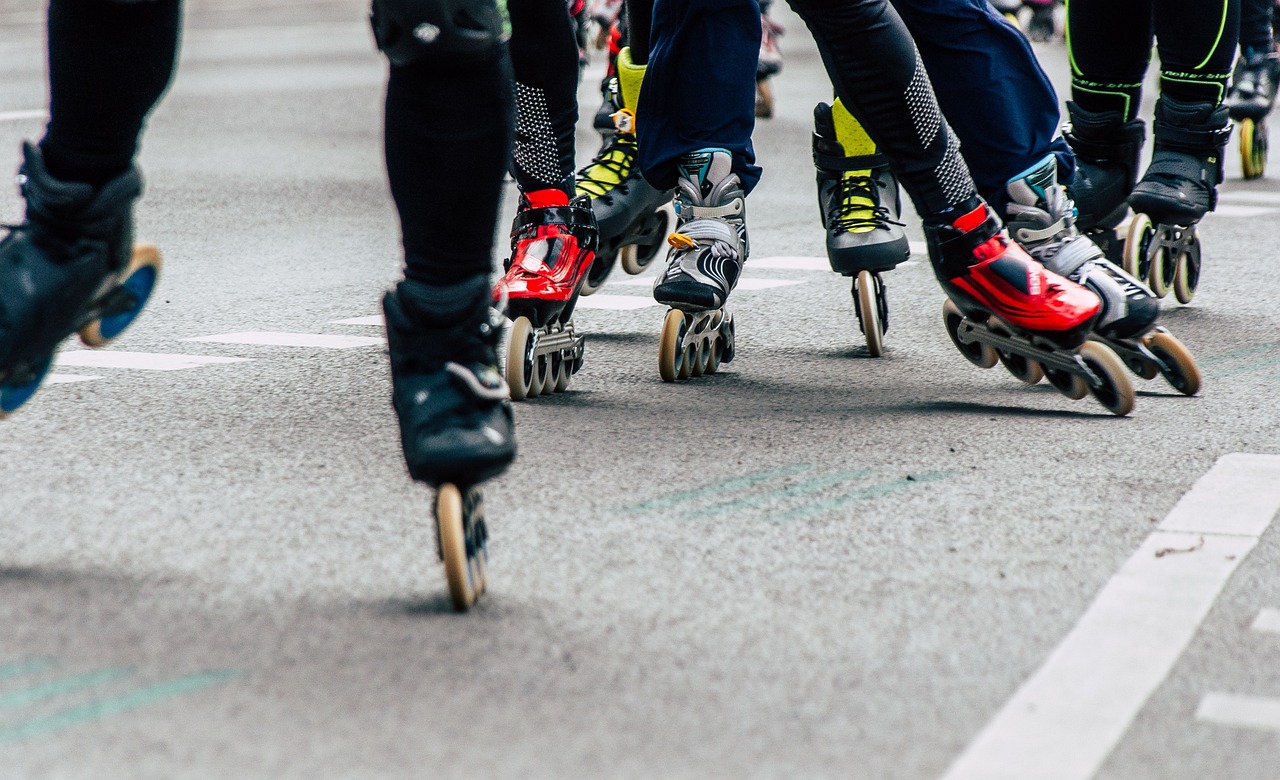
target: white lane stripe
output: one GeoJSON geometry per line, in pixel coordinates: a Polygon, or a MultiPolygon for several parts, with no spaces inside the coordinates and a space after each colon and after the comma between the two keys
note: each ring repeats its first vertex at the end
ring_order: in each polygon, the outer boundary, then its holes
{"type": "Polygon", "coordinates": [[[1175,532],[1163,527],[1151,534],[1101,591],[1073,629],[949,768],[943,780],[1084,780],[1094,774],[1185,649],[1232,573],[1252,550],[1280,506],[1275,487],[1280,481],[1280,456],[1234,454],[1222,457],[1167,518],[1185,529],[1175,532]],[[1187,507],[1216,506],[1212,513],[1193,519],[1187,507]],[[1241,470],[1252,476],[1246,488],[1239,476],[1241,470]],[[1246,513],[1245,517],[1228,517],[1229,512],[1246,513]]]}
{"type": "Polygon", "coordinates": [[[1280,192],[1262,191],[1227,191],[1219,190],[1219,201],[1262,203],[1266,203],[1280,205],[1280,192]]]}
{"type": "Polygon", "coordinates": [[[830,264],[825,257],[767,257],[759,258],[751,257],[746,262],[746,267],[752,269],[795,270],[831,272],[830,264]]]}
{"type": "Polygon", "coordinates": [[[1245,218],[1256,217],[1275,213],[1277,209],[1272,207],[1249,206],[1229,204],[1220,204],[1213,213],[1217,216],[1232,218],[1245,218]]]}
{"type": "Polygon", "coordinates": [[[55,364],[59,366],[73,366],[99,368],[120,368],[165,371],[189,369],[207,365],[243,362],[246,358],[237,358],[156,353],[113,351],[80,350],[60,353],[56,356],[55,364]]]}
{"type": "Polygon", "coordinates": [[[577,308],[584,309],[611,310],[621,311],[626,310],[634,310],[661,305],[648,296],[609,295],[605,294],[594,294],[596,295],[578,298],[577,308]]]}
{"type": "MultiPolygon", "coordinates": [[[[802,284],[803,280],[789,280],[755,277],[744,277],[739,279],[734,291],[755,290],[762,290],[788,286],[802,284]]],[[[653,287],[653,277],[634,277],[611,282],[610,286],[618,287],[622,286],[653,287]]]]}
{"type": "Polygon", "coordinates": [[[276,332],[237,332],[183,339],[184,341],[233,344],[341,349],[371,346],[385,343],[384,339],[376,337],[276,332]]]}
{"type": "Polygon", "coordinates": [[[60,373],[51,373],[46,375],[42,383],[44,385],[64,384],[95,380],[102,377],[93,375],[64,374],[60,373]]]}
{"type": "Polygon", "coordinates": [[[1280,633],[1280,610],[1268,608],[1261,610],[1251,626],[1251,630],[1261,633],[1280,633]]]}
{"type": "Polygon", "coordinates": [[[7,121],[13,121],[33,119],[43,119],[47,117],[47,111],[40,109],[35,110],[26,110],[6,111],[0,112],[0,122],[7,121]]]}
{"type": "Polygon", "coordinates": [[[383,315],[371,315],[373,316],[359,317],[332,321],[332,324],[363,325],[376,326],[380,327],[384,325],[384,319],[383,315]]]}
{"type": "Polygon", "coordinates": [[[1260,697],[1221,693],[1209,693],[1202,698],[1195,714],[1196,720],[1225,725],[1251,728],[1274,731],[1280,731],[1280,699],[1271,697],[1260,697]]]}

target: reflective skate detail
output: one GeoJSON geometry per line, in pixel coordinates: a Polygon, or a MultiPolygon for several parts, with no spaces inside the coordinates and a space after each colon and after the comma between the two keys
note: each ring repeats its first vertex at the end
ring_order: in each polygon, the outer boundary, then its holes
{"type": "Polygon", "coordinates": [[[516,401],[567,390],[572,375],[582,368],[585,349],[585,336],[576,334],[572,322],[552,323],[542,328],[534,328],[526,317],[518,317],[513,321],[508,338],[505,374],[511,399],[516,401]]]}
{"type": "Polygon", "coordinates": [[[1109,411],[1118,416],[1126,415],[1133,410],[1135,394],[1123,363],[1109,347],[1098,341],[1086,341],[1076,350],[1066,350],[1046,339],[1018,332],[993,316],[983,323],[966,317],[952,301],[946,300],[943,307],[944,325],[955,346],[972,362],[982,368],[990,368],[998,361],[1003,361],[1010,372],[1024,382],[1039,381],[1029,362],[1034,362],[1053,386],[1068,397],[1077,400],[1090,392],[1109,411]]]}
{"type": "Polygon", "coordinates": [[[1125,243],[1123,260],[1125,271],[1148,284],[1154,294],[1163,299],[1172,288],[1179,303],[1189,303],[1197,290],[1201,271],[1201,246],[1195,224],[1184,226],[1169,224],[1154,225],[1148,215],[1138,212],[1131,221],[1125,243]]]}
{"type": "Polygon", "coordinates": [[[705,374],[714,374],[722,363],[731,362],[735,355],[735,329],[732,314],[723,309],[689,313],[676,309],[670,309],[665,316],[659,346],[659,373],[664,381],[671,382],[705,374]]]}
{"type": "Polygon", "coordinates": [[[439,487],[433,509],[436,522],[438,553],[445,566],[446,579],[451,601],[455,609],[460,612],[467,611],[487,588],[487,529],[484,512],[483,493],[481,487],[472,487],[462,491],[455,484],[445,483],[439,487]]]}
{"type": "Polygon", "coordinates": [[[1116,339],[1094,334],[1091,339],[1110,347],[1132,372],[1145,380],[1152,380],[1159,374],[1175,389],[1184,395],[1193,396],[1200,392],[1202,380],[1201,373],[1190,351],[1166,328],[1159,326],[1140,339],[1116,339]]]}
{"type": "Polygon", "coordinates": [[[1243,118],[1239,123],[1239,144],[1242,165],[1243,179],[1250,180],[1264,177],[1268,151],[1268,130],[1264,119],[1243,118]]]}

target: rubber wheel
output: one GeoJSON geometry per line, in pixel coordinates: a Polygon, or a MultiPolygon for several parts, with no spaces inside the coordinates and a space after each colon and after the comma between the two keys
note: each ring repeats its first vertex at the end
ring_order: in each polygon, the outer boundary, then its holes
{"type": "MultiPolygon", "coordinates": [[[[1138,279],[1150,282],[1147,277],[1151,275],[1152,269],[1151,248],[1154,242],[1155,230],[1147,214],[1137,213],[1131,220],[1124,247],[1123,266],[1126,272],[1138,279]]],[[[1163,293],[1153,290],[1158,297],[1164,297],[1167,293],[1167,288],[1163,293]]]]}
{"type": "Polygon", "coordinates": [[[5,419],[16,411],[32,397],[39,388],[49,371],[53,361],[53,356],[51,353],[43,362],[37,365],[31,373],[31,378],[27,379],[20,384],[8,384],[0,385],[0,420],[5,419]]]}
{"type": "Polygon", "coordinates": [[[1086,365],[1103,380],[1103,386],[1096,388],[1090,387],[1089,392],[1109,411],[1118,416],[1128,415],[1134,408],[1135,392],[1124,365],[1112,349],[1101,343],[1087,340],[1080,348],[1080,354],[1086,365]]]}
{"type": "Polygon", "coordinates": [[[689,364],[690,376],[697,377],[703,374],[705,367],[705,353],[707,349],[704,341],[700,340],[689,346],[686,361],[689,364]]]}
{"type": "Polygon", "coordinates": [[[121,277],[120,288],[128,295],[129,305],[124,311],[108,314],[87,324],[79,330],[79,337],[84,345],[95,348],[104,346],[117,337],[136,319],[152,294],[159,277],[162,264],[162,258],[157,248],[150,244],[139,244],[134,246],[130,261],[121,277]]]}
{"type": "Polygon", "coordinates": [[[686,321],[684,313],[677,309],[670,309],[665,316],[659,344],[659,373],[664,382],[675,382],[683,372],[687,378],[687,369],[684,365],[685,352],[679,346],[686,328],[686,321]]]}
{"type": "Polygon", "coordinates": [[[615,257],[603,257],[597,254],[581,283],[579,289],[579,296],[589,296],[599,291],[603,286],[615,262],[615,257]]]}
{"type": "Polygon", "coordinates": [[[660,230],[653,235],[659,240],[652,245],[627,244],[621,248],[618,256],[619,264],[628,275],[637,275],[644,272],[658,255],[665,244],[667,238],[674,230],[676,219],[674,208],[669,202],[655,210],[654,214],[661,218],[663,222],[660,230]],[[641,254],[641,249],[645,249],[645,254],[641,254]]]}
{"type": "MultiPolygon", "coordinates": [[[[1044,377],[1044,370],[1038,361],[1015,354],[997,350],[1000,362],[1008,372],[1020,381],[1030,386],[1038,384],[1044,377]]],[[[1011,331],[1001,323],[997,323],[994,319],[987,324],[994,332],[1007,336],[1012,336],[1011,331]]]]}
{"type": "Polygon", "coordinates": [[[868,352],[871,357],[881,357],[884,351],[884,328],[880,318],[881,307],[878,294],[878,288],[875,277],[870,271],[862,270],[856,276],[853,289],[856,299],[859,324],[866,340],[868,352]]]}
{"type": "Polygon", "coordinates": [[[965,358],[978,367],[986,369],[994,366],[1000,360],[997,351],[989,345],[979,342],[968,344],[961,342],[959,338],[959,327],[964,318],[961,310],[948,298],[943,305],[943,317],[946,330],[953,343],[965,358]]]}
{"type": "Polygon", "coordinates": [[[1044,369],[1045,376],[1049,383],[1063,395],[1072,400],[1080,400],[1089,394],[1089,385],[1085,379],[1075,374],[1065,371],[1058,370],[1044,369]]]}
{"type": "Polygon", "coordinates": [[[718,334],[711,342],[708,350],[707,363],[704,373],[709,375],[717,372],[722,360],[724,347],[724,342],[718,334]]]}
{"type": "Polygon", "coordinates": [[[1260,178],[1264,175],[1268,148],[1265,124],[1246,118],[1240,121],[1239,129],[1240,135],[1239,140],[1243,177],[1247,180],[1260,178]]]}
{"type": "Polygon", "coordinates": [[[520,401],[538,394],[534,384],[535,377],[533,351],[533,329],[531,323],[526,317],[520,316],[514,320],[509,332],[505,369],[505,376],[513,401],[520,401]]]}
{"type": "Polygon", "coordinates": [[[563,393],[568,389],[573,372],[571,359],[565,359],[563,355],[555,357],[554,362],[556,368],[555,375],[554,392],[563,393]]]}
{"type": "Polygon", "coordinates": [[[442,484],[438,490],[435,505],[435,514],[439,535],[440,548],[444,563],[447,583],[451,601],[457,611],[467,611],[475,601],[477,592],[473,569],[468,555],[462,495],[458,488],[451,484],[442,484]]]}
{"type": "Polygon", "coordinates": [[[757,90],[757,94],[755,102],[755,116],[758,118],[771,118],[774,113],[774,100],[773,91],[768,79],[763,79],[756,82],[757,90]]]}
{"type": "Polygon", "coordinates": [[[1165,374],[1165,379],[1178,391],[1189,396],[1196,395],[1201,388],[1202,380],[1200,371],[1192,355],[1182,342],[1169,333],[1158,331],[1149,335],[1145,341],[1147,347],[1164,363],[1172,369],[1165,374]]]}
{"type": "Polygon", "coordinates": [[[554,384],[552,374],[551,359],[550,355],[539,355],[534,358],[533,362],[534,370],[529,397],[534,397],[550,393],[554,384]]]}
{"type": "Polygon", "coordinates": [[[1173,289],[1176,299],[1181,303],[1185,304],[1190,303],[1198,287],[1200,274],[1201,262],[1200,240],[1198,236],[1194,236],[1191,241],[1186,251],[1179,254],[1173,278],[1173,289]]]}

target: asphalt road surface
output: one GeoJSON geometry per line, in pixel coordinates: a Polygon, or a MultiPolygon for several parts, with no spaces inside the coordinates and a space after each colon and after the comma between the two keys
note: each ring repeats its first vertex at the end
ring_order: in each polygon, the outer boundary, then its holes
{"type": "MultiPolygon", "coordinates": [[[[407,479],[398,447],[377,298],[399,275],[397,226],[380,159],[380,105],[385,66],[373,50],[361,2],[191,2],[179,78],[150,123],[141,158],[149,189],[137,212],[138,233],[165,252],[166,272],[150,309],[122,339],[101,353],[69,343],[54,369],[59,380],[0,428],[0,777],[692,777],[1255,779],[1280,777],[1280,536],[1276,532],[1280,356],[1277,176],[1243,183],[1233,141],[1220,211],[1204,222],[1205,277],[1191,306],[1166,300],[1163,320],[1197,355],[1206,379],[1201,397],[1184,398],[1160,380],[1139,383],[1138,407],[1128,419],[965,362],[940,327],[941,294],[923,256],[887,274],[892,319],[886,356],[870,359],[854,322],[848,280],[827,271],[810,162],[811,107],[830,91],[805,28],[787,12],[776,116],[756,128],[765,177],[748,202],[753,255],[735,300],[739,356],[717,376],[664,385],[656,361],[662,310],[648,299],[648,280],[618,276],[576,316],[588,339],[586,363],[567,393],[518,405],[520,459],[486,491],[492,538],[491,590],[467,616],[449,609],[425,489],[407,479]]],[[[40,133],[45,96],[40,16],[27,3],[0,3],[0,150],[40,133]]],[[[1065,95],[1066,50],[1059,40],[1036,48],[1065,95]]],[[[584,76],[583,114],[594,113],[599,54],[584,76]]],[[[21,218],[16,192],[3,188],[0,220],[21,218]]],[[[583,119],[579,158],[588,160],[599,141],[583,119]]]]}

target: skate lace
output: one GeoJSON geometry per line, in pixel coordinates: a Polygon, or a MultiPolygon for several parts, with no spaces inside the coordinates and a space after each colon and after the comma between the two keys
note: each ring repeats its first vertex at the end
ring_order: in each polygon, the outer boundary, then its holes
{"type": "Polygon", "coordinates": [[[577,175],[577,194],[586,194],[593,198],[604,198],[608,203],[611,199],[611,192],[616,189],[623,193],[627,191],[625,180],[630,173],[635,155],[635,141],[625,134],[619,133],[610,143],[605,146],[591,163],[580,170],[577,175]]]}
{"type": "Polygon", "coordinates": [[[877,202],[875,182],[869,177],[842,176],[838,185],[839,210],[832,218],[829,228],[841,232],[866,232],[873,229],[893,225],[901,226],[905,224],[890,219],[888,209],[877,202]]]}

